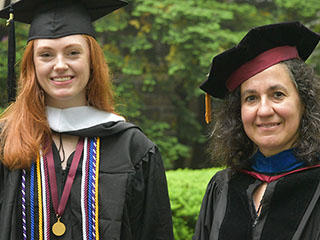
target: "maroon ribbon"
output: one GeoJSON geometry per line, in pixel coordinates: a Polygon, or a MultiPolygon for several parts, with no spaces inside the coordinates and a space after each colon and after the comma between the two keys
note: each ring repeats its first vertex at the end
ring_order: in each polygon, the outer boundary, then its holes
{"type": "Polygon", "coordinates": [[[61,216],[65,210],[66,204],[68,200],[75,175],[81,156],[84,145],[84,142],[82,138],[80,138],[78,143],[76,149],[67,178],[60,201],[60,203],[58,199],[58,195],[55,169],[53,156],[52,147],[50,147],[49,151],[47,154],[48,163],[49,181],[52,199],[53,205],[53,207],[57,216],[61,216]]]}
{"type": "Polygon", "coordinates": [[[288,172],[284,173],[274,176],[270,176],[266,175],[256,172],[245,170],[240,170],[240,171],[264,182],[270,183],[290,174],[296,173],[299,172],[310,169],[320,167],[320,164],[312,166],[311,166],[298,169],[288,172]]]}

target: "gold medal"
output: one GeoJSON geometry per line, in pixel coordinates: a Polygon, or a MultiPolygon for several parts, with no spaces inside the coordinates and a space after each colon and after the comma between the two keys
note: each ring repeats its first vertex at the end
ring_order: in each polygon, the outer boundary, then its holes
{"type": "Polygon", "coordinates": [[[66,229],[65,225],[61,222],[60,223],[60,218],[62,217],[57,217],[57,222],[52,226],[52,230],[53,234],[57,236],[61,236],[65,233],[66,229]]]}

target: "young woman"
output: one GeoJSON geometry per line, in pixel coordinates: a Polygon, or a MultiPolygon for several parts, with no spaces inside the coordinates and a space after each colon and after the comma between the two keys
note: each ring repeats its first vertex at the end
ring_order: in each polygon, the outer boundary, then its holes
{"type": "Polygon", "coordinates": [[[320,35],[311,31],[299,22],[288,22],[258,27],[250,30],[237,46],[219,55],[214,58],[208,80],[200,87],[209,94],[223,100],[214,108],[210,150],[214,160],[222,160],[229,168],[219,172],[211,179],[204,197],[194,237],[195,240],[202,240],[285,239],[320,239],[318,223],[320,214],[320,160],[319,156],[320,150],[320,83],[313,71],[304,61],[309,57],[319,41],[320,35]]]}
{"type": "MultiPolygon", "coordinates": [[[[108,71],[101,48],[93,37],[93,28],[90,21],[96,18],[86,12],[88,8],[109,11],[125,4],[122,1],[99,1],[80,4],[69,1],[50,1],[33,16],[28,41],[21,64],[18,98],[1,116],[0,215],[2,219],[0,226],[0,239],[117,239],[130,240],[173,239],[171,213],[163,164],[157,147],[135,125],[125,122],[124,118],[115,113],[112,88],[108,71]],[[74,24],[76,18],[79,24],[74,24]]],[[[15,5],[11,5],[18,21],[21,9],[26,10],[33,2],[21,1],[15,5]]]]}

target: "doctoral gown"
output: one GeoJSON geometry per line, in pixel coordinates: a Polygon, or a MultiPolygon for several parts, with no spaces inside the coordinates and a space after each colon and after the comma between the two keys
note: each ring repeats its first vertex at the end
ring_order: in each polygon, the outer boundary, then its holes
{"type": "Polygon", "coordinates": [[[298,171],[292,171],[277,179],[268,183],[263,199],[261,211],[259,216],[257,215],[252,196],[254,191],[263,181],[245,172],[226,169],[219,172],[214,176],[209,183],[204,197],[199,215],[193,240],[304,240],[316,240],[320,239],[320,200],[319,202],[320,188],[319,184],[320,176],[320,167],[314,167],[310,168],[303,168],[298,171]]]}
{"type": "MultiPolygon", "coordinates": [[[[53,131],[83,137],[100,137],[100,155],[98,199],[99,203],[99,238],[106,240],[168,240],[173,239],[172,220],[166,180],[163,164],[157,146],[148,139],[137,126],[126,122],[116,115],[97,110],[91,107],[79,107],[63,110],[52,108],[47,108],[49,126],[53,131]]],[[[21,180],[22,170],[10,171],[0,163],[0,240],[12,240],[23,239],[22,220],[21,180]]],[[[66,233],[59,238],[50,233],[50,239],[82,239],[82,217],[80,207],[80,190],[82,170],[81,157],[66,207],[61,219],[66,226],[66,233]]],[[[61,195],[72,160],[73,154],[67,159],[67,168],[62,171],[58,149],[53,143],[52,147],[56,170],[58,194],[61,195]]],[[[28,220],[27,227],[28,239],[30,239],[30,230],[34,228],[34,239],[39,239],[38,226],[38,216],[37,191],[34,195],[34,227],[28,220]]],[[[26,172],[26,194],[27,198],[26,205],[27,220],[30,219],[30,187],[30,171],[26,172]]],[[[56,222],[54,211],[50,200],[51,225],[56,222]]]]}

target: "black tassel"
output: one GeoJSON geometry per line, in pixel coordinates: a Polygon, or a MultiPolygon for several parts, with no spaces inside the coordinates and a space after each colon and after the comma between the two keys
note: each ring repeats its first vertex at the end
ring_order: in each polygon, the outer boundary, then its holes
{"type": "Polygon", "coordinates": [[[15,26],[14,19],[13,10],[14,9],[10,8],[10,13],[9,18],[7,22],[8,30],[8,71],[7,86],[8,102],[10,102],[15,101],[16,95],[16,84],[15,65],[16,51],[15,30],[15,26]]]}

